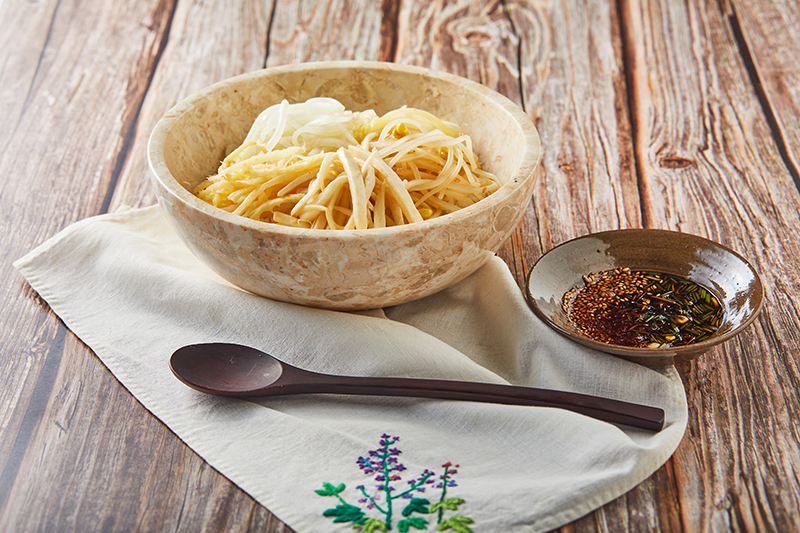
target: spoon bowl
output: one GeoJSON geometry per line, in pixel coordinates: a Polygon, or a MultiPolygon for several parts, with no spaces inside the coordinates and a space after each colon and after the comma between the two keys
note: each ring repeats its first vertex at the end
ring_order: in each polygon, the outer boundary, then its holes
{"type": "Polygon", "coordinates": [[[183,383],[196,390],[213,395],[248,398],[315,393],[413,397],[561,408],[604,421],[659,432],[664,426],[664,411],[659,408],[577,393],[535,388],[485,383],[427,379],[338,376],[307,371],[287,364],[257,349],[235,344],[212,343],[184,346],[172,354],[170,365],[173,373],[183,383]]]}
{"type": "Polygon", "coordinates": [[[280,379],[283,373],[284,363],[261,351],[235,344],[215,343],[217,344],[194,345],[181,348],[174,353],[170,362],[173,373],[186,384],[200,391],[218,395],[231,395],[238,396],[242,394],[260,390],[273,384],[280,379]]]}

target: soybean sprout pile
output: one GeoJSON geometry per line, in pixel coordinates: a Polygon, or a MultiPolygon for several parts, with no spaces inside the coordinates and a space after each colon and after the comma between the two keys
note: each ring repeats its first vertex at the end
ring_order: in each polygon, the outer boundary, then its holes
{"type": "Polygon", "coordinates": [[[311,229],[359,229],[381,228],[417,222],[447,214],[476,203],[498,189],[501,185],[497,177],[481,169],[469,136],[461,133],[457,126],[420,109],[403,107],[379,116],[373,111],[352,112],[332,98],[313,98],[303,103],[289,104],[286,100],[264,110],[256,119],[243,143],[223,160],[216,174],[203,181],[194,191],[198,197],[223,210],[260,221],[311,229]]]}

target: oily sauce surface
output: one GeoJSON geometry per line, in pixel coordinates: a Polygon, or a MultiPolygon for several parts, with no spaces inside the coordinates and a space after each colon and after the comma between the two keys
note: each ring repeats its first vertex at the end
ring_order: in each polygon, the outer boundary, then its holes
{"type": "Polygon", "coordinates": [[[578,329],[595,340],[620,346],[656,348],[661,347],[690,345],[708,338],[719,328],[723,317],[723,310],[717,298],[706,288],[683,277],[652,271],[639,271],[622,268],[584,275],[584,286],[571,289],[563,296],[562,307],[569,318],[578,329]]]}

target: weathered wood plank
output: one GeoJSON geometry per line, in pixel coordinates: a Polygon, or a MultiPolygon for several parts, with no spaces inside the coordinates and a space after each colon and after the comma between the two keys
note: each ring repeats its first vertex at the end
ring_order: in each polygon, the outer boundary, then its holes
{"type": "Polygon", "coordinates": [[[681,522],[687,530],[789,531],[798,528],[800,503],[796,473],[800,468],[797,421],[800,413],[797,301],[800,279],[795,259],[800,249],[800,199],[790,173],[780,155],[738,49],[734,32],[716,1],[670,2],[627,0],[622,2],[627,61],[632,99],[636,151],[645,225],[702,234],[734,248],[753,262],[766,281],[767,305],[755,325],[731,342],[680,368],[686,385],[690,411],[689,431],[673,459],[681,522]]]}
{"type": "Polygon", "coordinates": [[[11,262],[70,223],[102,210],[114,181],[119,153],[124,151],[126,139],[143,96],[143,88],[131,80],[146,79],[167,22],[159,15],[170,11],[157,1],[112,5],[97,3],[89,5],[67,2],[7,3],[0,4],[0,94],[2,98],[2,119],[0,123],[0,229],[3,235],[1,274],[8,281],[0,294],[0,343],[4,348],[0,364],[0,494],[2,501],[0,524],[8,524],[37,513],[40,509],[12,508],[7,501],[12,493],[31,491],[36,471],[27,469],[29,459],[39,454],[44,444],[35,440],[43,421],[51,392],[55,389],[68,333],[12,267],[11,262]]]}
{"type": "Polygon", "coordinates": [[[796,185],[800,188],[800,3],[790,0],[763,2],[748,0],[728,0],[725,13],[728,17],[735,36],[739,41],[742,54],[748,61],[755,87],[765,109],[780,151],[794,177],[796,185]]]}
{"type": "MultiPolygon", "coordinates": [[[[77,5],[65,1],[57,5],[8,3],[2,5],[3,68],[0,89],[3,98],[2,151],[0,166],[6,178],[0,183],[4,240],[3,274],[16,281],[4,287],[3,297],[1,419],[0,529],[11,531],[43,530],[50,531],[201,529],[203,523],[227,531],[248,530],[286,531],[271,514],[212,470],[134,400],[89,351],[68,332],[12,269],[10,262],[69,223],[104,210],[124,160],[137,149],[131,147],[140,107],[168,32],[173,5],[156,2],[149,3],[77,5]]],[[[231,62],[216,49],[196,69],[173,72],[189,76],[231,62]]],[[[260,66],[264,55],[264,46],[255,55],[260,66]]],[[[195,46],[209,35],[196,35],[195,46]]],[[[185,12],[199,9],[187,2],[185,12]]],[[[204,52],[199,46],[194,53],[201,59],[204,52]]],[[[226,42],[222,36],[206,42],[226,42]]]]}
{"type": "Polygon", "coordinates": [[[39,67],[47,60],[43,55],[46,43],[50,36],[50,23],[54,18],[54,13],[57,9],[58,1],[52,0],[48,2],[39,2],[23,9],[6,2],[0,4],[0,25],[3,29],[0,35],[0,110],[2,121],[0,125],[0,152],[4,152],[8,142],[16,130],[27,105],[39,67]]]}
{"type": "Polygon", "coordinates": [[[189,95],[207,86],[233,76],[262,68],[267,51],[267,43],[272,2],[247,1],[243,2],[218,2],[196,3],[184,1],[177,4],[165,47],[153,74],[137,121],[136,128],[110,207],[111,212],[123,204],[138,207],[157,203],[151,188],[149,170],[147,164],[147,140],[156,123],[173,106],[189,95]]]}
{"type": "Polygon", "coordinates": [[[410,5],[401,12],[397,52],[397,61],[446,70],[480,82],[500,92],[523,107],[535,122],[543,139],[544,159],[535,197],[521,226],[500,254],[509,264],[522,285],[525,273],[542,251],[569,238],[595,230],[639,225],[638,197],[633,173],[619,40],[617,35],[615,11],[605,2],[594,2],[587,6],[540,2],[435,2],[410,5]],[[599,209],[598,216],[588,217],[599,209]]]}
{"type": "Polygon", "coordinates": [[[639,200],[632,152],[626,88],[616,11],[612,2],[509,2],[508,9],[517,32],[523,35],[521,54],[522,75],[526,110],[535,122],[543,139],[544,171],[534,198],[539,224],[537,230],[544,250],[577,236],[602,230],[640,226],[639,200]]]}
{"type": "Polygon", "coordinates": [[[344,0],[333,0],[322,2],[277,2],[274,19],[270,34],[270,45],[266,65],[273,66],[303,62],[329,60],[379,60],[381,56],[381,46],[391,46],[391,42],[384,42],[381,35],[382,24],[385,14],[388,18],[393,13],[391,8],[382,6],[380,2],[365,0],[348,1],[344,0]]]}
{"type": "Polygon", "coordinates": [[[429,3],[422,2],[403,5],[400,16],[396,61],[450,72],[481,83],[498,91],[517,103],[521,103],[518,66],[518,39],[500,1],[487,2],[449,1],[441,0],[429,3]]]}
{"type": "MultiPolygon", "coordinates": [[[[61,356],[59,373],[50,402],[32,433],[25,456],[17,467],[20,472],[38,471],[37,479],[18,479],[0,518],[0,523],[11,525],[13,530],[36,529],[68,529],[69,524],[81,523],[81,528],[128,531],[132,529],[227,530],[290,531],[279,520],[203,462],[164,427],[144,410],[80,343],[73,343],[61,356]],[[45,506],[49,509],[31,521],[31,510],[45,506]],[[103,410],[98,411],[98,395],[103,397],[103,410]],[[65,422],[64,405],[69,405],[69,420],[65,422]]],[[[280,51],[280,26],[270,29],[271,4],[253,2],[232,4],[180,2],[163,30],[164,45],[148,60],[151,71],[137,73],[148,98],[137,105],[135,127],[129,127],[125,147],[117,150],[119,179],[110,209],[123,205],[147,205],[155,202],[149,187],[145,149],[150,129],[165,111],[183,97],[207,85],[236,74],[264,67],[269,33],[276,52],[270,55],[277,64],[291,62],[296,46],[317,54],[318,48],[308,42],[315,39],[317,19],[309,20],[311,32],[294,38],[291,51],[280,51]],[[209,43],[221,46],[208,50],[209,43]]],[[[329,42],[328,58],[352,59],[368,50],[375,60],[381,48],[374,46],[381,22],[390,22],[379,8],[370,36],[362,26],[343,28],[338,37],[345,41],[357,32],[347,53],[341,43],[329,42]]],[[[315,6],[326,11],[334,23],[343,6],[315,6]]],[[[295,3],[287,3],[275,9],[292,9],[295,3]]],[[[351,12],[360,21],[365,12],[351,12]]],[[[115,25],[104,21],[104,28],[115,25]]],[[[382,46],[393,46],[388,40],[382,46]]]]}
{"type": "Polygon", "coordinates": [[[544,157],[541,177],[534,196],[535,224],[526,225],[527,236],[521,249],[527,250],[526,266],[534,262],[535,239],[539,240],[539,249],[545,251],[573,237],[602,230],[640,226],[639,200],[633,160],[625,78],[616,8],[613,2],[509,2],[506,7],[517,34],[521,36],[520,60],[525,109],[536,124],[542,137],[544,157]]]}
{"type": "Polygon", "coordinates": [[[522,275],[542,251],[576,235],[614,227],[649,225],[705,234],[741,251],[766,275],[769,305],[755,328],[695,363],[681,366],[692,416],[686,438],[673,459],[633,491],[567,527],[563,531],[789,530],[798,528],[800,337],[798,326],[798,196],[785,161],[796,168],[796,37],[792,37],[797,6],[779,2],[766,7],[736,0],[724,14],[716,2],[621,1],[620,20],[612,1],[415,3],[318,3],[270,2],[82,4],[72,2],[0,3],[0,172],[0,225],[4,239],[2,273],[14,281],[0,290],[2,355],[0,362],[0,530],[175,530],[288,531],[276,518],[208,466],[138,404],[84,346],[71,335],[10,267],[10,261],[73,221],[124,204],[152,204],[145,159],[145,141],[155,121],[175,102],[209,83],[261,66],[320,59],[390,59],[444,69],[486,83],[525,107],[539,128],[545,144],[544,174],[523,223],[501,253],[522,283],[522,275]],[[633,111],[636,155],[634,160],[628,114],[628,88],[633,111]],[[743,41],[755,65],[750,71],[739,53],[743,41]],[[763,96],[747,82],[753,75],[763,85],[763,96]],[[779,118],[770,124],[762,105],[779,118]],[[770,140],[777,131],[787,148],[770,140]]]}

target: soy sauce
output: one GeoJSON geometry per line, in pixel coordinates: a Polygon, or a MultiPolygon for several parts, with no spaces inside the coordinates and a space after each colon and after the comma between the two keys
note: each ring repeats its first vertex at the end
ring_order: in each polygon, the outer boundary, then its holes
{"type": "Polygon", "coordinates": [[[572,323],[583,333],[597,341],[620,346],[650,348],[690,345],[707,339],[717,331],[722,321],[724,313],[719,301],[707,288],[680,276],[652,271],[638,271],[622,268],[588,275],[584,277],[585,285],[568,291],[562,299],[562,307],[572,323]]]}

